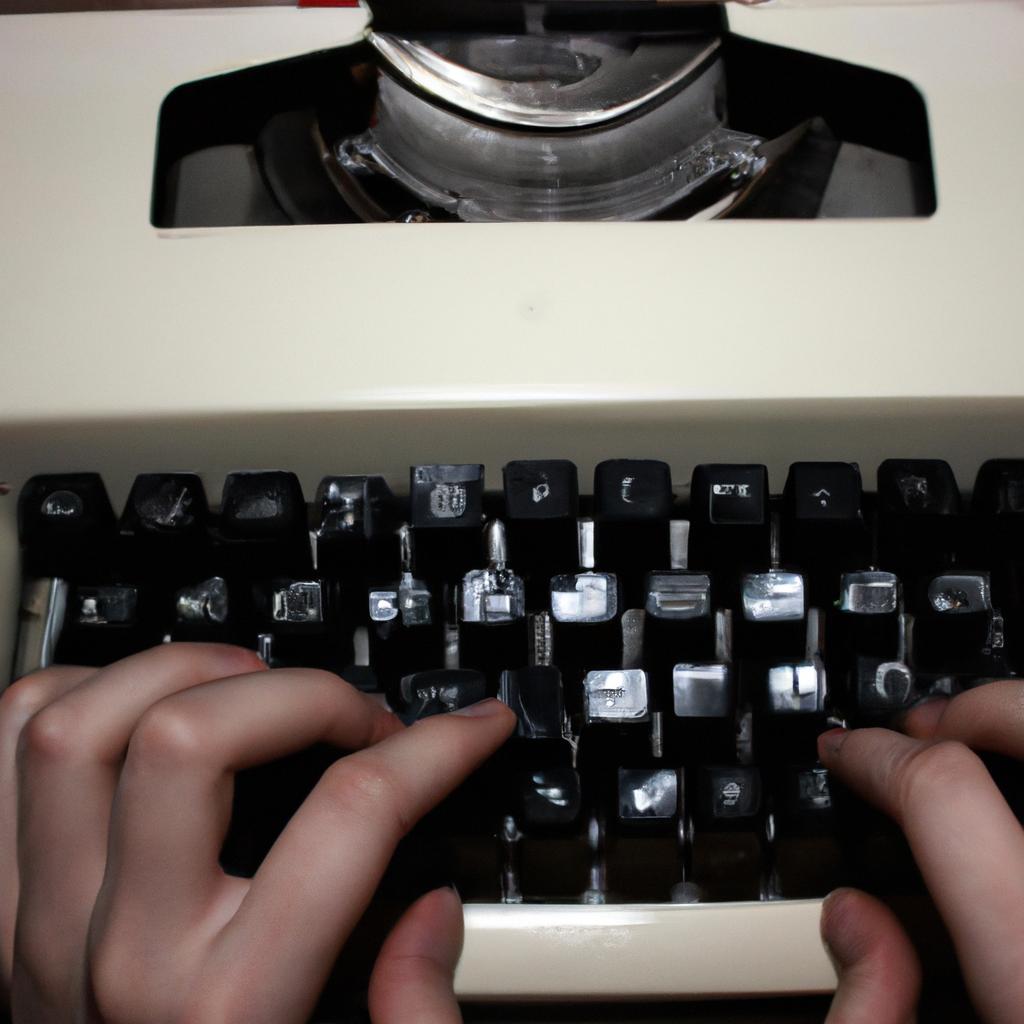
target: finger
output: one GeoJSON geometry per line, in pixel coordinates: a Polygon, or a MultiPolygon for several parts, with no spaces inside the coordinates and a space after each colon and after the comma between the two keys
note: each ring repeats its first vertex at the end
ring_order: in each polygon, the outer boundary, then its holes
{"type": "Polygon", "coordinates": [[[25,677],[10,685],[0,696],[0,821],[6,826],[0,829],[0,988],[9,989],[13,950],[14,929],[18,895],[17,845],[16,841],[17,795],[16,751],[20,734],[28,720],[44,707],[94,673],[97,669],[72,666],[55,666],[25,677]]]}
{"type": "Polygon", "coordinates": [[[834,730],[819,737],[819,753],[826,767],[857,793],[892,816],[903,828],[930,892],[951,933],[969,988],[982,1016],[994,1022],[1019,1021],[1019,1009],[1024,1003],[1024,977],[1019,967],[1024,960],[1024,831],[1006,804],[979,758],[964,745],[948,741],[930,744],[879,728],[852,731],[834,730]]]}
{"type": "Polygon", "coordinates": [[[454,993],[453,980],[463,941],[463,918],[461,902],[452,888],[434,890],[420,899],[405,913],[384,943],[370,979],[368,998],[372,1024],[408,1024],[411,1020],[421,1024],[460,1024],[462,1019],[454,993]]]}
{"type": "Polygon", "coordinates": [[[255,877],[241,908],[224,933],[212,960],[220,977],[230,979],[221,994],[243,1019],[262,1022],[300,1020],[310,1010],[348,934],[363,913],[400,839],[423,815],[442,800],[507,739],[515,725],[515,715],[501,703],[492,699],[457,712],[424,720],[373,747],[340,760],[329,769],[277,841],[255,877]]]}
{"type": "Polygon", "coordinates": [[[104,873],[111,805],[121,762],[133,729],[144,712],[160,697],[212,679],[256,669],[262,664],[253,652],[221,645],[167,645],[131,657],[99,671],[37,712],[23,728],[19,743],[19,800],[18,859],[21,883],[14,955],[39,987],[51,981],[57,992],[75,986],[89,920],[104,873]]]}
{"type": "Polygon", "coordinates": [[[163,947],[174,934],[190,932],[224,886],[218,858],[230,821],[234,772],[250,766],[271,761],[323,741],[349,751],[370,745],[403,728],[395,714],[328,672],[293,669],[235,677],[194,687],[158,702],[144,714],[130,742],[113,809],[107,872],[98,904],[94,932],[110,917],[116,917],[124,948],[137,950],[148,939],[163,947]]]}
{"type": "Polygon", "coordinates": [[[960,741],[970,747],[1024,760],[1024,680],[1003,680],[981,685],[950,699],[927,700],[907,713],[904,725],[905,732],[916,738],[931,740],[948,739],[960,741]]]}
{"type": "Polygon", "coordinates": [[[850,889],[840,889],[832,893],[824,902],[821,923],[822,937],[837,966],[839,983],[825,1024],[912,1024],[921,985],[921,971],[919,961],[911,943],[894,914],[881,902],[865,893],[850,889]]]}

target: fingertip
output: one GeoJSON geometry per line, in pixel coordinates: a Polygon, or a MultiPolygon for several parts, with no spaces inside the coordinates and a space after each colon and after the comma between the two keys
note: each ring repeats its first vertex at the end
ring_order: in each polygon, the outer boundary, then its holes
{"type": "Polygon", "coordinates": [[[907,712],[901,724],[902,730],[909,736],[919,739],[931,739],[936,735],[941,721],[950,703],[950,698],[943,696],[934,696],[925,699],[916,705],[907,712]]]}
{"type": "Polygon", "coordinates": [[[456,716],[482,719],[487,718],[492,718],[496,720],[504,718],[510,726],[515,723],[515,715],[507,705],[495,698],[488,698],[455,710],[452,714],[456,716]]]}
{"type": "Polygon", "coordinates": [[[893,912],[876,898],[858,890],[843,888],[835,891],[824,901],[821,919],[822,939],[837,969],[839,984],[826,1024],[902,1024],[913,1019],[921,982],[920,964],[913,946],[893,912]]]}
{"type": "Polygon", "coordinates": [[[398,1024],[413,1020],[431,1024],[447,1024],[461,1019],[453,990],[454,973],[462,950],[463,938],[462,904],[454,888],[446,887],[431,891],[419,899],[406,911],[385,942],[371,977],[368,996],[372,1019],[377,1024],[398,1024]]]}
{"type": "Polygon", "coordinates": [[[819,759],[826,764],[835,760],[838,756],[849,734],[849,730],[842,728],[834,728],[818,736],[817,745],[819,759]]]}
{"type": "Polygon", "coordinates": [[[820,926],[822,938],[839,969],[850,966],[862,957],[864,933],[860,920],[867,911],[868,896],[854,889],[843,887],[832,891],[823,902],[820,926]]]}

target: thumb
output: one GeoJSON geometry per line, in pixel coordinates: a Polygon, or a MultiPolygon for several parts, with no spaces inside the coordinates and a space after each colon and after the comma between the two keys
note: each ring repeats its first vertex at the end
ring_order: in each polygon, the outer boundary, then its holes
{"type": "Polygon", "coordinates": [[[863,892],[852,889],[838,889],[824,903],[821,924],[822,937],[834,960],[840,980],[825,1024],[913,1024],[921,985],[921,969],[915,950],[895,915],[883,903],[863,892]]]}
{"type": "Polygon", "coordinates": [[[384,943],[370,979],[368,997],[371,1021],[376,1024],[461,1024],[462,1017],[455,998],[453,984],[454,972],[462,949],[463,937],[462,905],[454,889],[445,888],[433,891],[422,897],[407,910],[384,943]]]}

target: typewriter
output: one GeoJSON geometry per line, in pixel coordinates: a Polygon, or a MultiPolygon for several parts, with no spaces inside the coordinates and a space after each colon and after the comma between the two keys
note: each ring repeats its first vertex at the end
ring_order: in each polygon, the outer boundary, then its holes
{"type": "MultiPolygon", "coordinates": [[[[730,999],[705,1014],[813,1020],[835,978],[817,934],[821,896],[843,881],[879,892],[933,936],[930,906],[897,834],[830,781],[814,760],[814,737],[831,723],[887,722],[924,694],[955,691],[1021,671],[1024,408],[1016,296],[1023,212],[1018,198],[1021,10],[1012,2],[767,4],[494,3],[36,13],[0,17],[4,124],[4,356],[0,410],[0,652],[12,678],[57,659],[100,664],[168,638],[222,638],[255,647],[273,664],[326,665],[413,719],[496,693],[518,712],[520,729],[496,760],[408,841],[381,895],[395,904],[434,881],[455,881],[467,905],[467,943],[456,985],[471,1004],[531,1004],[520,1010],[479,1009],[479,1019],[587,1019],[536,1005],[730,999]]],[[[319,752],[241,779],[226,865],[249,871],[329,752],[319,752]]],[[[1011,800],[1022,796],[1020,775],[992,764],[1011,800]]],[[[927,960],[941,976],[947,962],[940,938],[927,960]]]]}

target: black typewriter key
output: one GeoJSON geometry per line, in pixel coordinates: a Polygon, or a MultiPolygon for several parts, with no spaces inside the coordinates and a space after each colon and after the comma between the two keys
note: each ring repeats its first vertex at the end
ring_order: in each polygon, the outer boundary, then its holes
{"type": "Polygon", "coordinates": [[[615,574],[594,569],[594,523],[590,520],[580,520],[578,524],[578,549],[581,571],[555,576],[550,581],[551,632],[557,663],[562,671],[568,709],[573,716],[582,713],[583,679],[589,671],[621,667],[623,660],[623,635],[621,619],[624,608],[620,582],[615,574]]]}
{"type": "Polygon", "coordinates": [[[580,778],[576,770],[567,766],[524,772],[519,781],[519,811],[518,818],[529,833],[536,834],[575,828],[580,822],[582,811],[582,794],[580,778]]]}
{"type": "Polygon", "coordinates": [[[588,672],[583,682],[583,728],[579,745],[579,762],[602,768],[615,759],[636,760],[651,753],[651,713],[648,680],[645,671],[637,669],[606,669],[588,672]]]}
{"type": "Polygon", "coordinates": [[[145,617],[139,586],[111,583],[98,585],[80,584],[71,587],[64,619],[64,625],[57,647],[57,661],[70,664],[105,665],[146,649],[161,641],[158,632],[145,617]]]}
{"type": "Polygon", "coordinates": [[[579,772],[567,765],[520,771],[513,781],[517,810],[513,818],[520,833],[517,842],[521,893],[526,900],[537,899],[570,902],[578,901],[588,885],[592,854],[587,841],[583,791],[579,772]]]}
{"type": "Polygon", "coordinates": [[[891,570],[909,578],[928,571],[936,571],[954,565],[960,529],[961,495],[952,470],[946,462],[938,460],[887,460],[879,466],[877,477],[878,555],[881,568],[891,570]]]}
{"type": "MultiPolygon", "coordinates": [[[[154,644],[166,635],[176,640],[226,641],[226,601],[217,601],[212,592],[208,592],[211,602],[203,602],[198,592],[209,573],[217,572],[209,530],[211,523],[206,495],[201,479],[193,473],[155,473],[136,476],[120,520],[117,563],[127,575],[144,567],[144,578],[140,585],[141,603],[149,620],[148,628],[154,644]],[[183,597],[183,615],[179,615],[179,596],[183,597]],[[189,594],[198,599],[198,604],[189,604],[189,594]],[[206,613],[199,611],[205,603],[206,613]]],[[[227,584],[219,578],[220,587],[227,584]]]]}
{"type": "Polygon", "coordinates": [[[786,899],[821,898],[844,882],[842,853],[838,838],[836,817],[828,771],[819,765],[788,766],[779,774],[774,801],[775,811],[774,864],[779,895],[786,899]]]}
{"type": "Polygon", "coordinates": [[[24,571],[26,576],[54,576],[71,579],[81,579],[109,571],[115,531],[114,514],[101,477],[93,472],[32,477],[24,486],[20,494],[18,508],[19,535],[24,554],[24,571]]]}
{"type": "Polygon", "coordinates": [[[989,573],[957,570],[926,577],[919,585],[914,605],[915,615],[913,639],[915,665],[924,672],[955,673],[977,677],[1004,674],[1006,669],[999,661],[1003,641],[992,604],[992,590],[989,573]]]}
{"type": "Polygon", "coordinates": [[[594,484],[594,500],[595,516],[601,521],[651,521],[665,520],[671,517],[673,497],[670,467],[666,463],[653,460],[623,460],[606,460],[595,467],[594,484]]]}
{"type": "Polygon", "coordinates": [[[398,530],[401,520],[398,503],[383,477],[373,475],[324,477],[319,485],[313,504],[318,572],[341,583],[340,592],[343,618],[355,623],[366,623],[366,608],[362,598],[369,585],[391,579],[399,554],[398,530]]]}
{"type": "Polygon", "coordinates": [[[1024,459],[1000,459],[987,461],[979,469],[972,497],[972,535],[970,548],[975,564],[991,570],[992,600],[1003,620],[1006,655],[1016,673],[1024,670],[1024,459]]]}
{"type": "Polygon", "coordinates": [[[466,669],[454,670],[441,669],[416,673],[401,680],[400,687],[404,705],[399,711],[400,717],[408,724],[423,718],[452,712],[479,702],[487,697],[487,681],[482,673],[466,669]]]}
{"type": "Polygon", "coordinates": [[[504,466],[503,475],[506,515],[509,520],[543,522],[553,520],[577,519],[579,509],[579,496],[577,468],[574,463],[565,460],[543,461],[512,461],[504,466]]]}
{"type": "Polygon", "coordinates": [[[714,660],[716,638],[710,574],[678,570],[648,573],[645,582],[645,610],[643,630],[643,665],[650,679],[653,710],[666,711],[671,709],[673,702],[673,673],[675,665],[684,662],[701,662],[714,660]]]}
{"type": "Polygon", "coordinates": [[[167,474],[142,474],[136,477],[121,517],[119,528],[121,535],[154,542],[196,539],[202,536],[208,524],[209,510],[204,487],[200,478],[194,474],[171,473],[167,474]]]}
{"type": "Polygon", "coordinates": [[[764,814],[764,795],[759,768],[748,765],[701,767],[697,773],[697,787],[695,829],[693,848],[693,879],[706,899],[713,901],[758,898],[763,888],[764,814]]]}
{"type": "Polygon", "coordinates": [[[615,809],[607,834],[606,845],[607,885],[613,899],[631,902],[663,902],[669,899],[673,889],[683,880],[682,857],[679,828],[682,797],[678,770],[670,767],[626,768],[617,769],[612,795],[615,809]]]}
{"type": "Polygon", "coordinates": [[[907,663],[905,624],[902,615],[902,588],[897,576],[887,571],[865,570],[844,574],[841,579],[838,605],[829,613],[827,630],[828,642],[825,659],[828,675],[834,684],[840,684],[843,704],[851,711],[866,714],[872,721],[902,708],[912,695],[914,687],[913,674],[907,663]]]}
{"type": "Polygon", "coordinates": [[[504,524],[498,520],[491,520],[483,532],[487,568],[473,570],[465,575],[458,590],[460,666],[481,670],[487,676],[491,695],[497,694],[499,678],[504,671],[526,665],[528,658],[528,641],[524,582],[509,566],[504,524]]]}
{"type": "Polygon", "coordinates": [[[252,585],[252,599],[257,637],[270,638],[274,667],[299,666],[322,668],[337,673],[343,673],[352,660],[352,643],[350,630],[340,628],[338,609],[338,587],[336,583],[315,578],[299,579],[280,578],[252,585]]]}
{"type": "Polygon", "coordinates": [[[737,645],[741,657],[762,661],[798,658],[803,655],[806,644],[806,621],[807,607],[805,583],[803,574],[778,570],[745,574],[741,581],[741,614],[738,618],[737,645]]]}
{"type": "Polygon", "coordinates": [[[738,698],[737,677],[728,664],[714,661],[677,663],[672,673],[673,701],[670,712],[662,718],[667,748],[688,761],[725,761],[735,756],[736,744],[736,718],[738,698]]]}
{"type": "Polygon", "coordinates": [[[232,575],[248,579],[264,579],[279,574],[307,575],[312,569],[312,558],[306,505],[298,478],[291,472],[234,472],[225,479],[220,514],[220,534],[225,546],[225,554],[232,575]]]}
{"type": "Polygon", "coordinates": [[[743,527],[764,529],[768,523],[768,481],[766,468],[761,465],[737,465],[720,464],[696,466],[691,482],[692,523],[699,525],[702,534],[713,527],[743,527]]]}
{"type": "Polygon", "coordinates": [[[699,570],[712,570],[715,574],[716,604],[734,604],[738,597],[739,576],[742,572],[767,569],[770,563],[771,527],[767,468],[762,465],[707,464],[697,466],[692,474],[689,547],[689,568],[699,570]]]}
{"type": "Polygon", "coordinates": [[[729,766],[703,767],[699,773],[698,822],[700,827],[711,830],[720,829],[749,828],[762,817],[763,809],[763,796],[760,772],[755,766],[729,766]]]}
{"type": "Polygon", "coordinates": [[[565,714],[561,675],[557,666],[541,665],[503,672],[501,679],[499,695],[502,701],[516,713],[518,723],[515,736],[518,740],[529,741],[533,748],[539,741],[562,741],[565,728],[565,714]]]}
{"type": "Polygon", "coordinates": [[[570,572],[577,566],[577,544],[576,521],[579,511],[577,466],[567,461],[514,461],[503,467],[506,524],[510,549],[515,552],[517,569],[523,576],[526,586],[528,607],[534,610],[545,607],[549,580],[552,575],[570,572]]]}
{"type": "Polygon", "coordinates": [[[786,483],[780,529],[782,563],[802,570],[807,578],[809,603],[822,607],[830,606],[837,599],[840,574],[867,565],[870,557],[870,533],[862,512],[862,483],[858,466],[848,463],[804,463],[792,464],[786,483]]]}
{"type": "Polygon", "coordinates": [[[1024,459],[1000,459],[986,461],[978,471],[972,496],[972,511],[979,516],[992,516],[1021,517],[1017,522],[1024,521],[1024,459]]]}
{"type": "Polygon", "coordinates": [[[416,572],[427,581],[454,585],[473,567],[479,553],[479,534],[483,517],[484,469],[482,465],[416,465],[410,469],[410,499],[411,525],[416,537],[416,572]]]}
{"type": "Polygon", "coordinates": [[[594,518],[596,526],[596,564],[618,576],[623,587],[625,607],[641,607],[643,599],[643,580],[647,570],[671,565],[671,549],[669,522],[672,514],[673,496],[670,467],[665,463],[651,460],[611,460],[599,463],[594,472],[594,518]]]}

